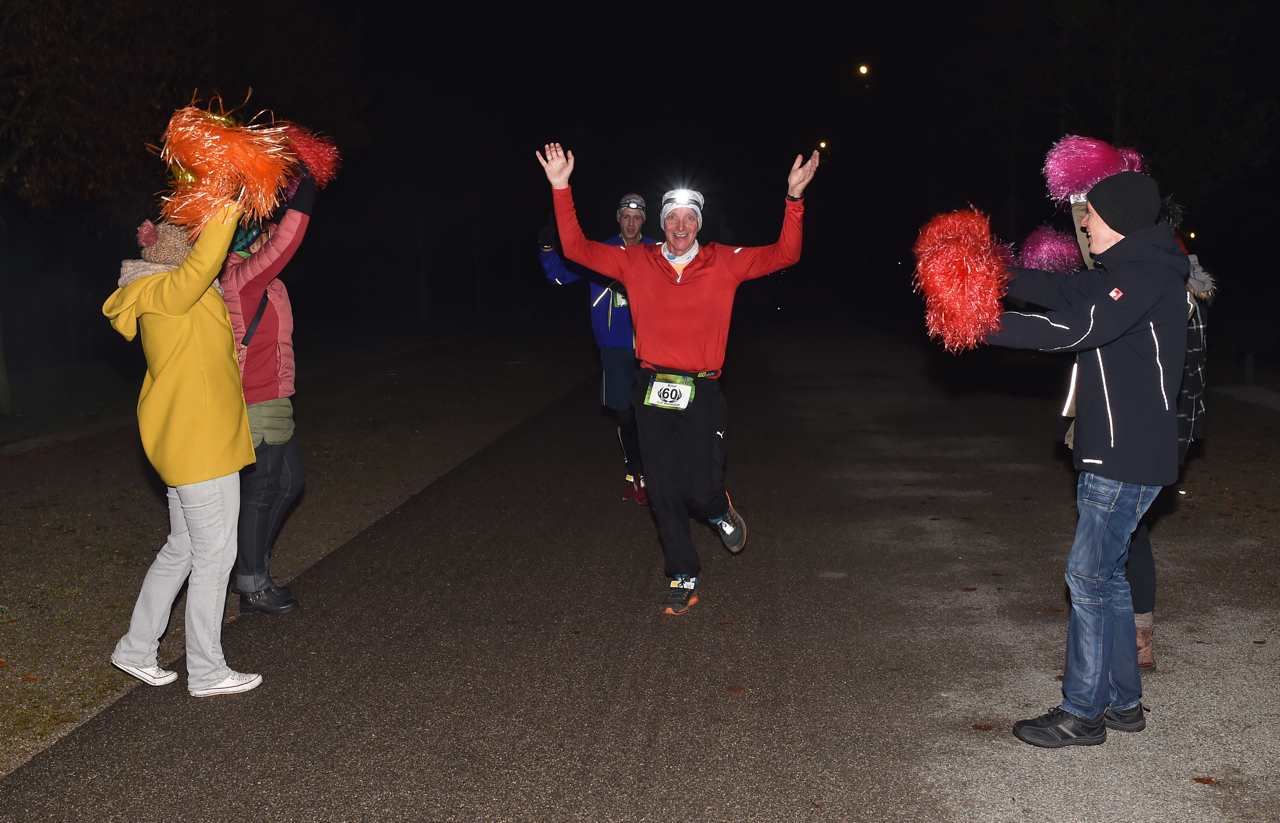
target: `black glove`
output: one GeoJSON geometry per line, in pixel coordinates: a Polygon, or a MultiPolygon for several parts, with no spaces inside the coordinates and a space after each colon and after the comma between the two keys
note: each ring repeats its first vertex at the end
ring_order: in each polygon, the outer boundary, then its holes
{"type": "Polygon", "coordinates": [[[542,227],[538,233],[538,240],[539,244],[543,250],[549,250],[554,249],[558,242],[558,233],[557,226],[554,214],[552,214],[548,222],[542,227]]]}
{"type": "Polygon", "coordinates": [[[308,173],[304,173],[299,182],[296,192],[288,204],[289,208],[309,216],[312,212],[316,196],[317,187],[315,179],[308,173]]]}
{"type": "Polygon", "coordinates": [[[300,176],[298,184],[292,197],[287,200],[282,199],[270,217],[267,218],[267,222],[278,224],[283,218],[287,210],[292,209],[309,216],[313,209],[317,187],[314,179],[303,162],[299,161],[297,167],[300,176]]]}

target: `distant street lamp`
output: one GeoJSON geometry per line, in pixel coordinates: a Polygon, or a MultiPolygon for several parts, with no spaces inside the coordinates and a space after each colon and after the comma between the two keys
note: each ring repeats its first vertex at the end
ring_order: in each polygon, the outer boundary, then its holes
{"type": "Polygon", "coordinates": [[[860,65],[858,70],[861,75],[868,75],[868,67],[865,65],[860,65]]]}

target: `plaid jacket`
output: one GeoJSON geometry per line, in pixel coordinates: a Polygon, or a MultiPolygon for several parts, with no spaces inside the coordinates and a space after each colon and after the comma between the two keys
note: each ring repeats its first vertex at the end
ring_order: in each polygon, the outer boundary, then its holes
{"type": "Polygon", "coordinates": [[[1204,400],[1207,382],[1206,368],[1207,352],[1206,332],[1208,307],[1206,302],[1188,292],[1187,296],[1189,312],[1187,335],[1187,350],[1182,381],[1177,400],[1179,441],[1179,464],[1184,465],[1191,443],[1204,437],[1205,427],[1205,407],[1204,400]]]}

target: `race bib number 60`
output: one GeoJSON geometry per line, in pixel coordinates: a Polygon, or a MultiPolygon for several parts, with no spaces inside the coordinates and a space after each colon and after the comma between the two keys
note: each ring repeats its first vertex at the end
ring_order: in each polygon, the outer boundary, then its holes
{"type": "Polygon", "coordinates": [[[644,401],[645,405],[671,409],[685,409],[693,398],[694,390],[694,383],[693,378],[681,375],[656,374],[651,377],[647,393],[644,401]]]}

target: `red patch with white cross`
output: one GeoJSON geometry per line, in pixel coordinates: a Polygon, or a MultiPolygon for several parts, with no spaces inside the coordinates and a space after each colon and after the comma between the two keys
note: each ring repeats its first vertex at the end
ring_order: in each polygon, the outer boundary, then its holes
{"type": "Polygon", "coordinates": [[[1123,292],[1117,288],[1113,288],[1109,295],[1113,300],[1118,300],[1123,296],[1123,292]]]}

